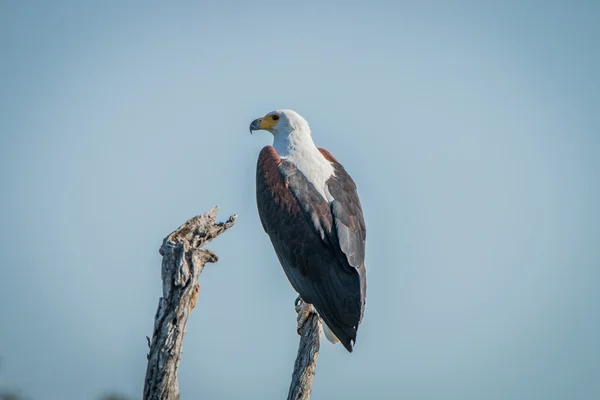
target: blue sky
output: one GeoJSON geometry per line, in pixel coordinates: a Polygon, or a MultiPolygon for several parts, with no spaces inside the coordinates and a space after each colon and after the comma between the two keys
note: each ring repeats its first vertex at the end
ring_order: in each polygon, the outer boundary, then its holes
{"type": "Polygon", "coordinates": [[[19,2],[0,4],[0,184],[0,305],[0,388],[19,388],[36,400],[94,399],[105,390],[115,390],[139,399],[145,371],[146,335],[150,335],[161,287],[159,245],[165,236],[187,219],[219,204],[222,218],[238,213],[237,225],[209,246],[221,259],[202,273],[199,302],[188,324],[180,370],[181,398],[236,399],[277,399],[286,395],[297,348],[293,292],[258,221],[255,200],[255,162],[261,147],[271,142],[269,133],[248,134],[250,121],[276,108],[294,108],[310,122],[315,142],[333,153],[357,181],[367,223],[368,305],[354,354],[324,342],[313,390],[313,399],[587,399],[600,397],[600,324],[599,213],[600,99],[598,2],[517,1],[495,2],[301,2],[97,2],[19,2]]]}

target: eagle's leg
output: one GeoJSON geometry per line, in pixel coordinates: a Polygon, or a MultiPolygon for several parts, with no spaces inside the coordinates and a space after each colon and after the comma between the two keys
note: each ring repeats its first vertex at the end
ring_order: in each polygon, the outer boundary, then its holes
{"type": "Polygon", "coordinates": [[[295,302],[295,309],[298,314],[297,319],[297,331],[299,335],[302,327],[306,321],[309,317],[311,313],[316,313],[316,311],[312,305],[308,303],[304,302],[304,301],[299,295],[295,302]]]}

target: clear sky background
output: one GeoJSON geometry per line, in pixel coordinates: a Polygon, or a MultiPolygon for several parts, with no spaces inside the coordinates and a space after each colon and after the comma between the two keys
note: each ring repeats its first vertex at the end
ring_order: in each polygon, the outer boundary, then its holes
{"type": "Polygon", "coordinates": [[[294,108],[310,122],[316,144],[331,150],[357,181],[367,223],[368,302],[354,354],[324,342],[313,388],[313,399],[600,399],[600,212],[600,4],[594,1],[412,2],[197,2],[1,2],[0,9],[0,388],[18,388],[35,400],[92,400],[108,389],[140,399],[146,364],[146,335],[150,335],[161,289],[159,246],[163,238],[185,220],[219,204],[222,220],[237,212],[237,225],[209,246],[221,259],[202,273],[200,298],[188,324],[179,376],[183,399],[280,399],[286,396],[297,348],[293,292],[260,225],[255,205],[255,163],[260,149],[273,140],[266,131],[250,136],[248,124],[275,108],[294,108]]]}

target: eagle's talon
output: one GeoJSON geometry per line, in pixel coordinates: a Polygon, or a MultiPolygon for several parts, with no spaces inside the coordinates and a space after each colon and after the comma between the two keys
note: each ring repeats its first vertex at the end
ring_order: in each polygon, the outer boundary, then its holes
{"type": "Polygon", "coordinates": [[[297,319],[297,332],[300,336],[301,330],[304,324],[307,320],[311,314],[311,313],[316,312],[314,308],[311,304],[305,302],[299,297],[297,298],[295,309],[298,314],[297,319]]]}

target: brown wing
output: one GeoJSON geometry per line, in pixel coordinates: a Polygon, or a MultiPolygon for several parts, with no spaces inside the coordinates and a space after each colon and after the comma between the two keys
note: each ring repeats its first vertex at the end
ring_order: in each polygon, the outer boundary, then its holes
{"type": "Polygon", "coordinates": [[[334,199],[330,204],[335,226],[340,249],[345,255],[349,264],[357,271],[360,277],[361,295],[362,299],[361,320],[364,313],[364,308],[366,301],[366,276],[365,257],[366,235],[366,226],[363,215],[361,202],[358,196],[356,184],[351,177],[333,155],[324,149],[318,148],[322,155],[333,164],[335,172],[333,177],[329,179],[327,183],[329,191],[334,199]]]}
{"type": "Polygon", "coordinates": [[[342,251],[340,246],[345,242],[337,237],[334,215],[330,205],[296,167],[293,163],[281,159],[270,145],[260,152],[257,168],[257,204],[262,225],[269,236],[282,266],[290,282],[294,288],[306,302],[313,304],[327,325],[340,340],[348,351],[352,351],[352,346],[356,339],[356,332],[363,314],[364,304],[363,274],[348,262],[348,258],[342,251]]]}

